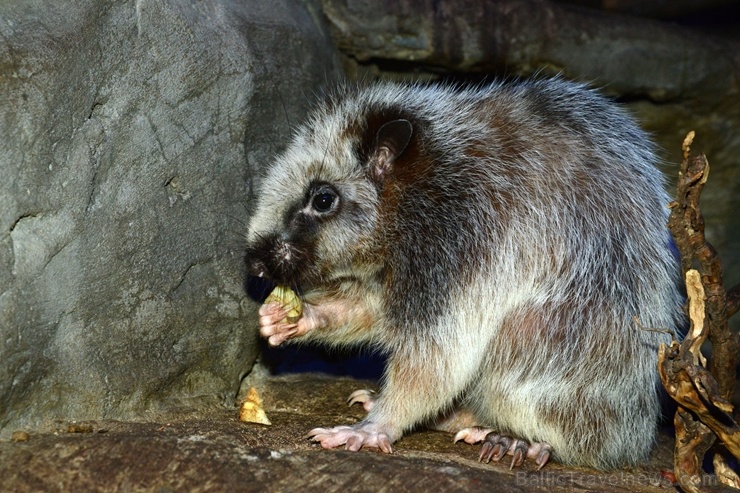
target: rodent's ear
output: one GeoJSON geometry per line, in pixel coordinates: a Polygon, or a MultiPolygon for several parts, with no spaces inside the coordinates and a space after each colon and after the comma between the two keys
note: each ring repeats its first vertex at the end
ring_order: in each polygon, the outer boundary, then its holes
{"type": "Polygon", "coordinates": [[[386,123],[381,126],[377,132],[373,151],[370,160],[370,174],[377,181],[382,181],[386,173],[390,170],[393,163],[404,151],[407,147],[411,139],[413,132],[413,126],[408,120],[402,119],[398,119],[386,123]]]}

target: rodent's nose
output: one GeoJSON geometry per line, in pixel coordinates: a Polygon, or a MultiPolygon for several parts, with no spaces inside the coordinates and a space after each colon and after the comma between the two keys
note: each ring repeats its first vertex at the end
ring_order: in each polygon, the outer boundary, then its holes
{"type": "Polygon", "coordinates": [[[269,279],[278,282],[289,281],[297,275],[298,260],[294,254],[294,248],[278,234],[271,234],[262,236],[247,246],[245,254],[245,260],[248,272],[252,276],[269,279]]]}
{"type": "Polygon", "coordinates": [[[261,260],[252,256],[248,252],[245,256],[245,261],[247,268],[248,274],[252,276],[262,278],[269,277],[269,273],[266,264],[261,260]]]}
{"type": "Polygon", "coordinates": [[[271,278],[271,270],[269,267],[269,259],[273,256],[269,253],[273,250],[273,245],[276,239],[274,235],[261,236],[247,245],[245,253],[245,262],[249,275],[261,278],[271,278]]]}

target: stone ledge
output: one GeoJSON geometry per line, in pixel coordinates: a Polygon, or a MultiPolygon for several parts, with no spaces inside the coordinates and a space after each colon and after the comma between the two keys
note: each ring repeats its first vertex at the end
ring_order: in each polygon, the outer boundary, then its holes
{"type": "Polygon", "coordinates": [[[57,432],[30,432],[29,440],[20,442],[0,441],[0,477],[5,491],[23,492],[38,491],[155,491],[159,492],[180,491],[198,492],[213,491],[444,491],[477,492],[550,491],[554,492],[617,491],[653,492],[664,491],[669,484],[661,478],[661,470],[671,470],[672,440],[668,435],[662,435],[650,463],[643,468],[606,473],[564,467],[552,462],[539,472],[530,462],[512,472],[505,463],[484,464],[477,462],[478,447],[453,443],[449,434],[422,430],[412,434],[395,444],[392,456],[371,451],[322,450],[304,437],[312,427],[354,423],[364,415],[360,406],[348,407],[344,401],[351,391],[373,385],[364,381],[304,374],[279,377],[254,377],[248,383],[257,387],[272,426],[240,423],[237,408],[215,410],[208,414],[180,412],[148,422],[100,421],[70,424],[59,422],[57,432]]]}

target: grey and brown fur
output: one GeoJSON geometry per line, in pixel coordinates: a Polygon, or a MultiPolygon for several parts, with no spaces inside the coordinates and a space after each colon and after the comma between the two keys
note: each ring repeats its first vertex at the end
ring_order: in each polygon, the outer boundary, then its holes
{"type": "Polygon", "coordinates": [[[524,440],[549,444],[561,463],[608,469],[644,462],[653,443],[660,410],[656,374],[656,350],[669,336],[637,328],[635,316],[644,327],[674,328],[681,324],[677,261],[672,254],[666,225],[668,201],[649,139],[619,107],[585,87],[559,78],[465,88],[384,83],[361,89],[343,89],[300,128],[264,178],[249,231],[246,261],[252,273],[300,286],[307,309],[297,326],[277,323],[276,307],[261,309],[261,331],[274,345],[296,337],[338,345],[369,343],[390,354],[381,390],[366,419],[350,430],[325,430],[322,445],[374,446],[382,448],[412,428],[465,408],[478,424],[524,440]]]}

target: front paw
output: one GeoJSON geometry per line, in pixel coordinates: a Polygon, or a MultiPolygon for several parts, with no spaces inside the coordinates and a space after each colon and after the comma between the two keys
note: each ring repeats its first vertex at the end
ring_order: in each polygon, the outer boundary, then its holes
{"type": "Polygon", "coordinates": [[[303,305],[303,314],[296,323],[289,323],[285,320],[288,314],[286,308],[275,302],[271,302],[261,306],[259,310],[259,316],[260,334],[267,339],[270,346],[277,346],[290,339],[303,336],[313,330],[325,323],[325,320],[319,317],[315,308],[307,305],[303,305]]]}
{"type": "Polygon", "coordinates": [[[277,346],[289,339],[298,336],[298,323],[288,323],[284,322],[287,316],[287,310],[278,303],[272,302],[267,304],[263,304],[259,310],[259,329],[261,336],[266,338],[271,346],[277,346]]]}
{"type": "Polygon", "coordinates": [[[392,453],[392,449],[391,444],[393,440],[390,435],[378,427],[369,423],[363,424],[361,423],[353,426],[340,426],[332,428],[317,428],[310,431],[308,437],[314,441],[320,443],[323,448],[332,448],[345,445],[345,449],[352,451],[357,451],[364,447],[377,448],[386,453],[392,453]]]}

